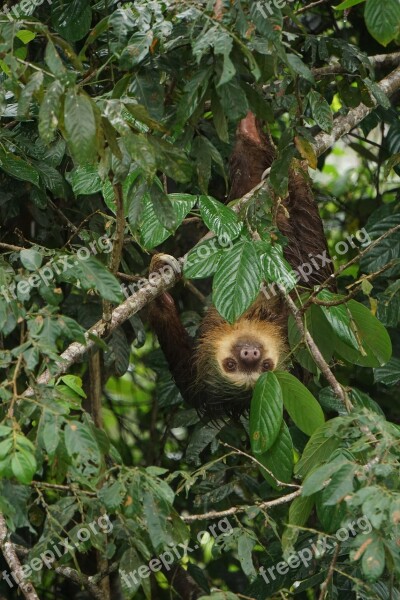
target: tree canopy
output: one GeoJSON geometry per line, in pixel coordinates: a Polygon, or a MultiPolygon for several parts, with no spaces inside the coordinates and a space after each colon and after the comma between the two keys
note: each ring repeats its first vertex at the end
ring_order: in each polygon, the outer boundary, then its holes
{"type": "Polygon", "coordinates": [[[97,598],[263,600],[268,598],[391,599],[400,598],[399,384],[400,380],[400,116],[400,0],[346,0],[335,7],[327,0],[138,0],[131,2],[76,0],[24,0],[4,5],[0,13],[0,498],[1,598],[97,598]],[[147,322],[146,305],[168,288],[174,297],[186,328],[193,337],[210,301],[227,321],[233,322],[253,303],[261,287],[274,284],[289,306],[289,356],[293,369],[267,373],[258,380],[249,411],[239,421],[209,422],[183,402],[147,322]],[[300,289],[282,252],[286,242],[273,221],[276,200],[287,195],[291,167],[306,160],[335,268],[336,294],[326,284],[306,293],[300,289]],[[249,194],[226,205],[229,182],[229,161],[238,122],[250,112],[266,125],[278,149],[271,169],[249,194]],[[150,258],[158,250],[179,258],[184,273],[147,280],[150,258]],[[309,375],[303,383],[294,374],[299,366],[309,375]]]}

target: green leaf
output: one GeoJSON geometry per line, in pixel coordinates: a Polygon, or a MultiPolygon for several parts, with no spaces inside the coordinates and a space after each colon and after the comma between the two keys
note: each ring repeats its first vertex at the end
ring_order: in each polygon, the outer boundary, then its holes
{"type": "Polygon", "coordinates": [[[308,389],[295,377],[287,372],[274,372],[277,378],[281,387],[284,406],[296,426],[305,434],[311,436],[325,421],[323,412],[320,405],[308,389]]]}
{"type": "Polygon", "coordinates": [[[354,6],[361,3],[365,2],[367,0],[346,0],[337,6],[332,7],[336,10],[345,10],[354,6]]]}
{"type": "Polygon", "coordinates": [[[54,134],[58,127],[61,108],[61,99],[64,92],[64,86],[57,80],[50,85],[40,106],[39,113],[39,132],[40,136],[45,143],[50,143],[54,138],[54,134]]]}
{"type": "MultiPolygon", "coordinates": [[[[306,311],[305,318],[305,325],[323,356],[325,360],[329,363],[332,357],[333,352],[332,335],[332,330],[322,311],[320,306],[313,305],[306,311]]],[[[288,335],[290,346],[295,356],[296,360],[300,363],[302,367],[314,374],[318,374],[318,368],[313,357],[304,343],[303,338],[292,315],[290,315],[288,326],[288,335]]]]}
{"type": "Polygon", "coordinates": [[[253,453],[258,454],[263,454],[272,447],[278,436],[281,430],[283,415],[283,402],[281,388],[277,379],[273,372],[268,372],[261,375],[256,383],[251,403],[249,423],[250,440],[253,453]]]}
{"type": "Polygon", "coordinates": [[[34,40],[36,37],[36,33],[26,29],[21,29],[16,33],[16,37],[21,40],[24,44],[28,44],[29,42],[34,40]]]}
{"type": "Polygon", "coordinates": [[[314,497],[305,497],[301,496],[294,499],[294,501],[290,504],[288,518],[287,526],[284,531],[282,537],[282,548],[285,554],[287,551],[292,549],[298,537],[300,530],[307,522],[314,505],[314,497]]]}
{"type": "Polygon", "coordinates": [[[398,0],[386,0],[383,2],[380,0],[367,0],[364,14],[367,27],[371,35],[382,45],[386,46],[399,35],[400,11],[400,4],[398,0]]]}
{"type": "Polygon", "coordinates": [[[221,316],[231,323],[238,319],[255,300],[260,292],[260,287],[262,280],[262,270],[260,262],[255,250],[253,243],[248,241],[240,241],[227,253],[222,257],[213,281],[213,302],[221,316]]]}
{"type": "Polygon", "coordinates": [[[167,530],[167,519],[170,513],[170,506],[159,494],[157,498],[153,493],[145,492],[143,504],[144,513],[146,520],[147,530],[153,546],[156,551],[160,551],[172,541],[167,530]]]}
{"type": "Polygon", "coordinates": [[[18,156],[6,151],[0,146],[0,170],[2,170],[11,176],[19,180],[29,182],[38,187],[39,185],[39,174],[35,168],[30,164],[18,156]]]}
{"type": "MultiPolygon", "coordinates": [[[[126,203],[128,220],[132,228],[135,229],[141,217],[144,206],[144,199],[146,196],[149,201],[149,191],[148,184],[143,177],[135,177],[126,188],[124,183],[126,203]]],[[[129,178],[129,176],[125,182],[126,184],[129,178]]],[[[154,202],[153,207],[154,209],[154,202]]]]}
{"type": "Polygon", "coordinates": [[[102,183],[99,175],[96,166],[92,165],[83,165],[85,164],[76,166],[73,170],[66,174],[66,178],[72,187],[75,195],[89,195],[94,194],[102,190],[102,183]]]}
{"type": "Polygon", "coordinates": [[[153,40],[153,32],[151,29],[146,32],[137,32],[132,35],[122,53],[120,59],[120,65],[123,70],[128,70],[137,65],[141,62],[148,56],[151,44],[153,40]]]}
{"type": "Polygon", "coordinates": [[[59,79],[61,75],[65,74],[66,70],[64,65],[52,41],[49,40],[46,47],[45,54],[45,61],[51,72],[59,79]]]}
{"type": "Polygon", "coordinates": [[[264,275],[267,282],[280,282],[288,292],[295,287],[297,281],[296,276],[291,267],[284,257],[282,246],[277,244],[273,245],[266,242],[262,242],[261,250],[262,252],[261,257],[263,265],[264,275]]]}
{"type": "Polygon", "coordinates": [[[160,170],[161,171],[176,181],[184,183],[190,181],[192,174],[192,166],[184,151],[163,139],[152,136],[148,136],[147,140],[157,159],[157,164],[160,170]]]}
{"type": "Polygon", "coordinates": [[[77,89],[73,88],[66,92],[64,112],[65,127],[68,145],[75,160],[79,163],[83,164],[93,162],[97,155],[97,142],[96,121],[92,103],[89,97],[84,94],[79,93],[77,89]]]}
{"type": "Polygon", "coordinates": [[[295,466],[295,473],[299,476],[303,478],[313,469],[328,460],[333,452],[340,446],[340,440],[336,436],[332,434],[333,427],[337,419],[333,419],[324,424],[312,435],[305,448],[301,458],[295,466]]]}
{"type": "Polygon", "coordinates": [[[323,96],[314,90],[309,92],[308,97],[310,104],[312,115],[315,121],[320,128],[324,131],[329,133],[332,131],[333,123],[333,116],[332,112],[328,103],[323,96]]]}
{"type": "Polygon", "coordinates": [[[75,261],[75,269],[80,282],[82,286],[85,290],[96,289],[103,298],[108,301],[117,303],[123,300],[124,298],[119,282],[109,270],[98,260],[92,256],[84,260],[75,261]]]}
{"type": "Polygon", "coordinates": [[[41,88],[43,84],[43,72],[39,71],[32,74],[27,83],[23,89],[19,98],[18,105],[18,115],[24,116],[28,115],[31,102],[34,94],[38,92],[41,88]]]}
{"type": "Polygon", "coordinates": [[[367,367],[378,367],[383,365],[388,362],[391,357],[392,351],[392,347],[390,337],[387,331],[377,318],[373,316],[368,308],[354,300],[350,300],[347,304],[348,309],[355,324],[363,353],[355,350],[339,340],[335,340],[335,352],[348,361],[354,364],[367,367]]]}
{"type": "MultiPolygon", "coordinates": [[[[141,221],[140,231],[141,241],[146,249],[151,249],[165,241],[171,234],[169,231],[162,226],[154,210],[153,204],[147,194],[143,197],[143,210],[140,221],[141,221]]],[[[181,224],[183,220],[193,207],[196,202],[196,196],[186,195],[181,195],[169,194],[169,198],[173,201],[172,204],[176,217],[176,224],[177,228],[181,224]]]]}
{"type": "Polygon", "coordinates": [[[383,542],[377,533],[371,533],[364,543],[365,550],[362,556],[361,564],[363,573],[367,580],[372,581],[378,580],[381,576],[385,567],[385,551],[383,542]],[[372,539],[372,543],[365,543],[371,539],[372,539]]]}
{"type": "Polygon", "coordinates": [[[88,32],[91,26],[92,14],[90,4],[88,0],[71,0],[66,3],[65,0],[52,0],[52,23],[55,29],[66,39],[70,42],[75,42],[81,40],[88,32]]]}
{"type": "Polygon", "coordinates": [[[24,448],[20,447],[14,454],[11,460],[11,467],[13,474],[18,480],[21,483],[26,485],[30,484],[36,471],[37,466],[35,458],[33,451],[32,453],[33,448],[29,450],[24,448]]]}
{"type": "Polygon", "coordinates": [[[58,325],[59,323],[61,333],[68,339],[84,344],[86,343],[85,333],[85,329],[80,325],[73,319],[65,315],[60,315],[58,319],[58,325]]]}
{"type": "Polygon", "coordinates": [[[173,204],[168,195],[163,191],[162,187],[155,182],[152,186],[149,192],[155,214],[162,226],[170,232],[173,232],[177,226],[177,216],[174,209],[173,204]]]}
{"type": "Polygon", "coordinates": [[[150,70],[138,73],[129,74],[130,86],[129,90],[138,101],[141,104],[145,106],[150,116],[159,121],[161,120],[164,114],[164,88],[160,81],[158,72],[150,70]]]}
{"type": "Polygon", "coordinates": [[[86,398],[86,393],[83,391],[82,386],[82,380],[80,377],[73,375],[65,375],[60,378],[64,383],[76,393],[83,398],[86,398]]]}
{"type": "Polygon", "coordinates": [[[215,273],[222,256],[225,249],[219,245],[216,238],[212,238],[198,244],[185,256],[184,271],[184,276],[191,279],[210,277],[215,273]]]}
{"type": "Polygon", "coordinates": [[[385,385],[390,386],[396,385],[400,380],[400,359],[393,357],[385,366],[378,368],[374,369],[374,378],[375,382],[382,383],[385,385]]]}
{"type": "Polygon", "coordinates": [[[124,553],[121,559],[119,567],[121,587],[124,592],[126,597],[129,598],[133,596],[137,591],[141,584],[140,578],[128,578],[127,574],[135,572],[143,565],[143,559],[133,547],[129,547],[124,553]]]}
{"type": "Polygon", "coordinates": [[[118,509],[121,505],[126,494],[126,490],[123,484],[119,481],[111,481],[102,486],[98,492],[98,496],[101,501],[105,507],[109,511],[114,511],[118,509]]]}
{"type": "MultiPolygon", "coordinates": [[[[348,303],[344,303],[337,306],[321,306],[322,311],[333,330],[339,339],[359,352],[359,345],[352,326],[352,316],[350,312],[348,303]]],[[[322,290],[317,296],[318,299],[326,302],[334,301],[340,299],[340,296],[332,293],[327,290],[322,290]]]]}
{"type": "MultiPolygon", "coordinates": [[[[294,457],[293,456],[293,444],[287,424],[282,420],[281,427],[276,439],[272,446],[264,453],[257,456],[257,460],[269,470],[273,474],[275,478],[282,482],[286,483],[290,482],[292,477],[294,457]]],[[[278,488],[275,480],[265,471],[261,468],[260,470],[265,479],[275,488],[278,488]]]]}
{"type": "Polygon", "coordinates": [[[242,224],[239,221],[237,216],[231,209],[212,197],[202,195],[199,199],[200,210],[202,218],[208,228],[219,236],[225,236],[232,241],[238,237],[242,228],[242,224]]]}
{"type": "MultiPolygon", "coordinates": [[[[400,232],[396,231],[380,242],[366,253],[360,262],[361,269],[365,272],[372,273],[379,270],[390,262],[400,257],[400,232]]],[[[369,242],[376,240],[384,234],[390,229],[400,224],[400,213],[396,213],[388,215],[374,223],[368,228],[369,242]]]]}
{"type": "MultiPolygon", "coordinates": [[[[367,394],[353,387],[350,391],[350,400],[354,407],[359,407],[364,408],[379,415],[384,416],[384,413],[380,406],[367,394]]],[[[345,410],[343,410],[343,414],[346,414],[345,410]]]]}
{"type": "Polygon", "coordinates": [[[287,54],[287,62],[290,69],[295,75],[299,75],[308,81],[314,84],[314,77],[311,71],[301,59],[298,55],[292,54],[287,54]]]}
{"type": "Polygon", "coordinates": [[[40,267],[42,263],[43,258],[41,254],[37,250],[31,249],[23,249],[20,253],[20,258],[22,263],[24,267],[30,271],[34,271],[40,267]]]}
{"type": "Polygon", "coordinates": [[[228,82],[218,87],[217,91],[224,113],[228,119],[234,122],[237,122],[247,114],[249,107],[246,95],[237,78],[233,78],[228,82]]]}
{"type": "Polygon", "coordinates": [[[127,150],[132,158],[143,171],[148,181],[151,181],[154,177],[157,169],[156,160],[156,151],[149,142],[149,137],[141,133],[135,134],[128,130],[123,133],[123,141],[127,150]]]}
{"type": "Polygon", "coordinates": [[[212,93],[211,100],[211,107],[215,129],[219,137],[223,142],[228,143],[229,141],[229,135],[226,117],[223,110],[219,99],[216,93],[212,93]]]}
{"type": "Polygon", "coordinates": [[[302,489],[302,496],[307,497],[312,495],[324,489],[329,483],[333,474],[345,464],[349,464],[349,461],[342,455],[341,455],[328,463],[320,467],[318,467],[314,470],[305,478],[302,489]]]}
{"type": "Polygon", "coordinates": [[[45,423],[43,429],[43,438],[44,446],[49,457],[53,457],[56,451],[60,441],[60,436],[61,432],[59,419],[54,417],[54,415],[50,414],[46,411],[46,415],[45,423]]]}
{"type": "Polygon", "coordinates": [[[375,82],[368,78],[363,78],[363,82],[367,87],[369,91],[375,99],[383,108],[388,109],[391,107],[391,102],[389,98],[379,85],[375,82]]]}
{"type": "Polygon", "coordinates": [[[359,468],[359,466],[355,464],[350,463],[342,466],[333,473],[329,484],[325,490],[324,497],[324,504],[328,506],[334,506],[343,501],[345,497],[353,492],[354,488],[354,478],[355,474],[359,468]]]}
{"type": "Polygon", "coordinates": [[[279,157],[272,163],[270,175],[270,181],[275,191],[280,197],[285,198],[288,192],[289,174],[289,170],[293,156],[295,155],[295,146],[291,144],[281,151],[279,157]]]}
{"type": "Polygon", "coordinates": [[[250,535],[247,531],[243,530],[241,534],[238,539],[238,545],[237,549],[239,562],[244,573],[247,577],[253,578],[258,574],[254,566],[252,554],[253,549],[257,542],[256,538],[250,535]]]}
{"type": "Polygon", "coordinates": [[[83,461],[88,462],[93,460],[96,465],[100,464],[101,459],[101,455],[98,443],[91,430],[87,425],[78,421],[67,423],[64,436],[66,449],[69,456],[78,462],[83,461]]]}

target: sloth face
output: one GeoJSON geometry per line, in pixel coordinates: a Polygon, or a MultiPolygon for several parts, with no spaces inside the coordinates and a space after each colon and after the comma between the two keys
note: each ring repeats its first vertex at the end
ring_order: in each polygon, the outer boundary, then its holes
{"type": "Polygon", "coordinates": [[[261,373],[276,369],[283,361],[285,353],[285,337],[281,327],[275,323],[269,321],[243,318],[232,324],[220,319],[200,337],[197,353],[197,367],[198,379],[204,381],[215,380],[216,376],[227,384],[248,388],[253,388],[261,373]]]}
{"type": "Polygon", "coordinates": [[[271,335],[272,331],[266,331],[262,329],[256,332],[248,332],[248,325],[246,335],[240,335],[240,331],[234,331],[224,336],[216,349],[216,361],[222,375],[231,383],[238,386],[253,387],[261,373],[276,369],[280,359],[281,350],[279,341],[276,337],[271,335]]]}
{"type": "Polygon", "coordinates": [[[230,324],[223,320],[214,308],[210,308],[199,336],[195,358],[196,379],[193,388],[193,402],[199,412],[207,415],[215,420],[229,416],[237,418],[249,408],[254,386],[262,373],[279,368],[285,363],[286,351],[286,332],[282,321],[265,319],[265,312],[256,305],[235,323],[230,324]]]}

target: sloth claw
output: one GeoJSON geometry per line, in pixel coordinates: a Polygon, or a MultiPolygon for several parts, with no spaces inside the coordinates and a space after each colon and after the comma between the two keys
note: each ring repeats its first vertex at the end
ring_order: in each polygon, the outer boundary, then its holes
{"type": "Polygon", "coordinates": [[[159,271],[165,266],[170,266],[174,272],[180,274],[181,270],[181,265],[180,267],[179,261],[172,256],[165,253],[157,253],[152,257],[150,265],[150,273],[159,271]]]}

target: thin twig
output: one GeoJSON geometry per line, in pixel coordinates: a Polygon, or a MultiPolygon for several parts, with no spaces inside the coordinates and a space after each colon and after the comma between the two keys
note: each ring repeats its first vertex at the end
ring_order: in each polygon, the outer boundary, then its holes
{"type": "Polygon", "coordinates": [[[234,515],[245,512],[253,508],[257,508],[261,510],[265,510],[290,502],[301,495],[301,488],[291,493],[275,499],[273,500],[263,502],[252,505],[240,506],[232,507],[226,510],[220,511],[212,511],[202,514],[186,515],[188,516],[181,515],[181,519],[185,522],[189,523],[202,520],[211,520],[234,515]]]}
{"type": "Polygon", "coordinates": [[[321,352],[310,334],[306,329],[303,323],[299,309],[297,309],[296,305],[290,296],[287,294],[284,286],[278,283],[277,286],[285,300],[289,309],[293,316],[299,330],[307,344],[314,359],[337,397],[341,400],[343,404],[350,413],[352,407],[351,403],[345,391],[335,377],[328,364],[323,357],[321,352]]]}
{"type": "Polygon", "coordinates": [[[321,586],[321,590],[320,595],[318,600],[324,600],[325,595],[327,591],[328,586],[333,576],[336,563],[339,555],[340,549],[340,544],[338,544],[336,548],[330,565],[329,568],[326,579],[324,581],[321,586]]]}
{"type": "Polygon", "coordinates": [[[272,472],[268,469],[260,462],[253,456],[227,443],[221,442],[222,446],[232,449],[234,452],[247,458],[251,461],[255,463],[262,469],[267,472],[270,477],[274,480],[277,485],[284,487],[288,487],[298,489],[302,487],[297,484],[286,483],[277,479],[272,472]]]}
{"type": "MultiPolygon", "coordinates": [[[[314,290],[303,306],[301,310],[303,312],[313,303],[315,298],[318,294],[321,291],[328,286],[329,286],[333,279],[336,278],[345,270],[350,266],[357,262],[385,239],[400,230],[400,224],[388,230],[378,238],[370,244],[363,250],[345,264],[340,266],[335,272],[335,273],[331,275],[314,290]]],[[[384,271],[388,268],[386,264],[384,271]]]]}

